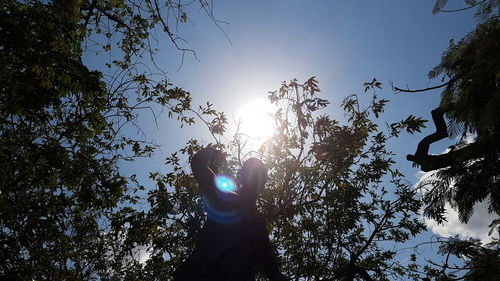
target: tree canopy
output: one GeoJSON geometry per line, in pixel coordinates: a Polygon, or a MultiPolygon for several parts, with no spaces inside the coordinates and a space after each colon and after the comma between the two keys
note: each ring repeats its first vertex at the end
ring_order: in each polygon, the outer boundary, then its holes
{"type": "MultiPolygon", "coordinates": [[[[458,211],[461,222],[467,222],[474,212],[474,205],[484,200],[489,200],[489,211],[500,215],[500,196],[498,182],[500,168],[499,163],[500,144],[499,131],[500,117],[498,109],[500,105],[500,48],[498,42],[500,28],[499,17],[499,1],[465,1],[469,8],[479,6],[476,15],[481,21],[474,30],[456,43],[451,39],[449,48],[443,53],[441,62],[429,72],[429,79],[441,77],[445,84],[421,90],[406,90],[395,87],[396,91],[411,92],[418,92],[442,88],[441,101],[438,107],[431,112],[436,128],[436,132],[424,138],[419,144],[415,155],[408,155],[407,159],[420,166],[425,172],[436,171],[420,184],[428,191],[423,201],[428,204],[425,210],[425,215],[440,222],[444,220],[445,204],[448,203],[458,211]],[[457,142],[441,155],[428,155],[429,145],[447,137],[457,138],[457,142]],[[447,125],[444,116],[448,121],[447,125]]],[[[442,10],[447,1],[437,1],[433,12],[438,12],[442,10]]]]}
{"type": "MultiPolygon", "coordinates": [[[[441,223],[446,222],[446,203],[458,212],[459,220],[463,223],[468,223],[473,215],[475,204],[488,199],[488,212],[500,215],[499,170],[500,143],[499,134],[500,116],[498,110],[500,103],[500,46],[498,42],[500,26],[499,22],[500,2],[493,0],[473,1],[465,0],[466,7],[457,9],[444,9],[448,1],[437,0],[432,13],[447,12],[458,12],[471,9],[476,9],[475,17],[480,21],[475,29],[457,42],[451,39],[449,48],[444,52],[440,63],[429,72],[429,78],[441,78],[442,85],[416,90],[404,89],[393,87],[397,92],[420,92],[443,88],[439,106],[431,111],[436,132],[423,138],[420,142],[414,155],[407,155],[407,159],[413,162],[429,174],[418,184],[424,194],[422,200],[425,205],[424,215],[441,223]],[[455,144],[439,155],[428,155],[429,145],[447,137],[455,138],[455,144]]],[[[498,277],[499,242],[498,237],[486,245],[475,239],[462,240],[458,236],[436,241],[441,244],[438,253],[445,256],[443,263],[431,262],[431,266],[423,268],[431,275],[441,280],[492,280],[498,277]],[[453,255],[463,260],[461,265],[451,264],[450,259],[453,255]]],[[[500,218],[492,221],[489,235],[495,232],[500,233],[500,218]]]]}
{"type": "MultiPolygon", "coordinates": [[[[227,131],[227,117],[209,103],[195,112],[189,93],[171,84],[163,74],[156,75],[146,65],[155,66],[156,49],[152,42],[159,30],[182,55],[196,52],[185,47],[176,27],[188,21],[192,6],[202,11],[217,26],[209,1],[110,0],[5,0],[0,3],[0,201],[0,277],[21,280],[71,279],[80,280],[170,280],[174,270],[193,250],[205,220],[204,205],[191,172],[184,167],[193,154],[209,144],[225,152],[225,160],[218,164],[219,173],[234,175],[245,159],[253,155],[263,160],[269,171],[268,185],[257,203],[268,222],[268,230],[284,271],[289,277],[298,280],[380,280],[432,278],[478,280],[498,272],[498,248],[482,246],[478,241],[446,240],[439,251],[446,256],[445,263],[422,266],[414,256],[401,259],[400,247],[426,228],[419,216],[423,202],[427,205],[425,214],[437,220],[443,220],[444,206],[447,202],[459,210],[463,221],[467,221],[476,202],[489,198],[491,211],[499,213],[498,163],[499,47],[498,1],[464,1],[470,7],[479,7],[477,15],[482,21],[475,30],[457,43],[451,42],[440,64],[430,73],[430,77],[444,77],[441,103],[432,115],[438,131],[421,142],[416,154],[408,158],[426,171],[438,171],[433,177],[423,183],[432,185],[421,201],[418,192],[398,169],[388,143],[404,132],[418,133],[426,121],[413,115],[387,126],[379,119],[389,101],[379,97],[380,82],[375,79],[364,84],[365,93],[347,96],[341,104],[332,106],[322,96],[315,76],[303,82],[292,80],[269,94],[269,100],[278,109],[274,112],[275,134],[259,148],[248,148],[246,135],[238,131],[230,137],[227,131]],[[142,131],[137,121],[142,112],[151,112],[156,119],[156,108],[185,126],[201,119],[214,139],[211,143],[190,139],[185,147],[167,157],[168,172],[150,171],[149,176],[156,186],[146,188],[136,175],[125,176],[119,168],[121,162],[149,156],[155,151],[155,145],[138,136],[122,133],[128,127],[142,131]],[[92,70],[83,62],[86,54],[118,52],[115,60],[103,64],[111,71],[92,70]],[[427,154],[430,143],[448,136],[462,136],[449,152],[436,156],[427,154]],[[451,254],[465,259],[465,267],[455,268],[447,263],[451,254]],[[328,109],[344,112],[343,118],[333,118],[328,109]],[[465,269],[469,271],[460,278],[452,272],[465,269]],[[472,133],[475,143],[465,142],[472,133]]],[[[438,0],[433,12],[443,12],[447,1],[438,0]]]]}
{"type": "MultiPolygon", "coordinates": [[[[0,126],[0,247],[0,275],[14,279],[32,280],[51,279],[106,279],[114,268],[122,271],[126,263],[116,262],[120,255],[130,257],[131,248],[121,247],[119,252],[115,246],[122,243],[125,232],[121,229],[126,222],[116,218],[137,200],[136,192],[143,188],[134,177],[126,178],[118,168],[118,162],[149,155],[155,147],[138,137],[120,133],[127,126],[134,126],[139,111],[147,109],[154,104],[164,107],[170,116],[176,116],[184,124],[193,120],[181,114],[190,107],[191,99],[189,93],[174,87],[161,77],[156,77],[139,67],[143,54],[155,55],[151,45],[151,34],[158,25],[181,51],[189,51],[178,45],[179,38],[172,32],[170,25],[187,20],[185,9],[196,2],[177,3],[152,1],[20,1],[8,0],[0,3],[0,126]],[[113,49],[121,52],[120,58],[107,65],[115,74],[110,76],[88,68],[81,58],[89,52],[108,52],[113,49]],[[172,13],[181,15],[169,21],[165,18],[172,13]]],[[[207,5],[204,1],[199,1],[203,8],[207,5]]]]}
{"type": "MultiPolygon", "coordinates": [[[[378,98],[374,91],[367,106],[360,105],[358,94],[346,98],[341,106],[345,113],[346,121],[334,120],[327,114],[321,114],[330,102],[321,98],[316,80],[313,76],[303,84],[294,79],[269,94],[270,101],[278,108],[273,116],[276,128],[276,134],[255,151],[246,147],[246,135],[238,133],[226,143],[219,141],[209,144],[225,151],[226,160],[218,165],[225,174],[233,175],[247,157],[254,156],[261,158],[268,168],[269,176],[266,189],[258,201],[259,208],[265,215],[269,223],[268,228],[285,272],[291,279],[338,280],[389,280],[395,277],[416,277],[407,269],[413,265],[397,262],[395,248],[397,244],[403,243],[423,230],[424,226],[417,216],[420,204],[413,187],[393,165],[392,154],[385,143],[405,129],[412,132],[422,127],[420,120],[402,122],[385,133],[374,120],[383,112],[387,100],[378,98]]],[[[164,222],[171,221],[168,228],[164,228],[156,234],[161,242],[152,247],[152,263],[161,259],[161,254],[167,252],[171,258],[168,262],[174,264],[185,257],[190,250],[186,246],[193,246],[204,220],[200,205],[204,204],[196,190],[196,185],[190,171],[186,171],[178,153],[174,153],[167,160],[173,167],[171,172],[164,175],[154,174],[158,188],[150,193],[151,212],[147,215],[159,228],[164,222]],[[165,238],[170,242],[167,249],[165,238]]],[[[192,140],[179,152],[189,157],[202,148],[200,141],[192,140]]],[[[380,87],[380,83],[375,80],[364,85],[370,90],[380,87]]],[[[216,141],[220,134],[215,133],[216,141]]]]}

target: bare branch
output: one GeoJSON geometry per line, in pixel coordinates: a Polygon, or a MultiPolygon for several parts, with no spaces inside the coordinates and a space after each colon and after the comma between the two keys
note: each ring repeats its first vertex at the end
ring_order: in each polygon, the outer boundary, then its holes
{"type": "Polygon", "coordinates": [[[431,171],[453,165],[452,164],[479,158],[489,153],[490,150],[494,150],[498,151],[500,148],[499,133],[494,133],[490,135],[478,138],[475,143],[470,144],[463,148],[451,151],[447,153],[439,155],[428,155],[429,145],[448,136],[445,120],[444,122],[444,112],[438,107],[432,111],[433,120],[436,127],[436,132],[426,137],[420,141],[415,155],[407,155],[407,160],[411,161],[421,166],[421,170],[425,172],[431,171]]]}
{"type": "Polygon", "coordinates": [[[420,141],[417,148],[415,155],[407,155],[407,160],[412,161],[419,164],[419,160],[429,155],[428,154],[430,144],[431,144],[447,137],[448,135],[446,124],[444,118],[444,111],[438,107],[431,111],[434,124],[435,124],[436,130],[433,134],[427,136],[420,141]]]}
{"type": "Polygon", "coordinates": [[[174,46],[183,53],[182,58],[181,64],[179,68],[182,67],[184,60],[184,54],[187,52],[192,53],[196,60],[199,61],[199,60],[195,51],[191,49],[180,47],[177,42],[177,40],[181,40],[183,39],[176,36],[176,35],[171,32],[169,27],[165,21],[164,20],[161,14],[161,10],[158,3],[158,0],[154,0],[155,8],[156,11],[161,24],[162,24],[164,32],[165,31],[174,45],[174,46]]]}
{"type": "Polygon", "coordinates": [[[447,82],[440,85],[435,86],[421,89],[414,89],[416,90],[408,89],[404,89],[394,86],[392,81],[390,82],[391,88],[392,86],[393,91],[398,92],[412,93],[423,92],[440,88],[447,86],[451,83],[455,81],[457,79],[452,79],[447,82]]]}
{"type": "Polygon", "coordinates": [[[449,10],[444,10],[440,9],[439,12],[444,12],[449,13],[462,11],[470,9],[485,2],[487,0],[484,0],[480,1],[470,6],[462,8],[449,10]]]}

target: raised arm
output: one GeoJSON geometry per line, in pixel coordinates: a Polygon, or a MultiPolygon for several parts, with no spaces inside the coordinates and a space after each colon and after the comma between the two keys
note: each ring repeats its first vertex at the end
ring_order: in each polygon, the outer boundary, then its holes
{"type": "Polygon", "coordinates": [[[215,179],[215,175],[213,171],[209,168],[209,164],[213,161],[221,156],[222,152],[211,147],[207,147],[202,150],[196,153],[192,158],[191,163],[191,167],[193,174],[199,185],[204,196],[206,196],[211,204],[217,204],[218,200],[216,192],[215,179]]]}

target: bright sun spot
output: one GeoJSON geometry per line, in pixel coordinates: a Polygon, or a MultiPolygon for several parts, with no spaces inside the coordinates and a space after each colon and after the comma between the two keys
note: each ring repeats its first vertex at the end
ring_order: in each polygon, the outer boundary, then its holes
{"type": "Polygon", "coordinates": [[[236,116],[236,121],[240,123],[240,132],[243,134],[256,139],[264,139],[269,137],[273,135],[274,131],[274,123],[272,118],[270,114],[275,111],[275,107],[267,101],[263,99],[259,99],[248,102],[241,106],[236,116]]]}

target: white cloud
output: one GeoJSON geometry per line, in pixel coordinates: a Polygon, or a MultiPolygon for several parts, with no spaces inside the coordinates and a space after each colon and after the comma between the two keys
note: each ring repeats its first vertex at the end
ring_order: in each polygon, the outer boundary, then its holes
{"type": "MultiPolygon", "coordinates": [[[[498,232],[494,233],[490,237],[488,233],[490,230],[489,225],[494,219],[498,218],[498,215],[492,213],[488,213],[488,203],[489,199],[488,198],[483,201],[475,204],[474,209],[474,213],[467,224],[461,223],[459,219],[458,214],[448,203],[444,207],[446,212],[445,217],[447,221],[439,225],[435,220],[424,218],[424,221],[429,229],[433,232],[441,236],[446,237],[458,235],[463,239],[472,238],[480,239],[483,244],[486,243],[491,242],[494,237],[498,238],[499,236],[498,232]]],[[[417,174],[418,180],[417,185],[423,180],[433,176],[431,175],[436,172],[423,172],[419,171],[417,174]]],[[[421,191],[425,193],[426,189],[421,191]]]]}
{"type": "MultiPolygon", "coordinates": [[[[440,225],[435,221],[431,219],[423,218],[427,226],[432,232],[445,237],[458,235],[462,238],[466,239],[472,237],[481,240],[482,243],[487,243],[492,241],[493,237],[499,238],[499,233],[497,232],[490,236],[488,234],[490,228],[488,227],[491,222],[499,216],[497,215],[488,213],[488,203],[489,199],[488,198],[483,201],[474,205],[474,213],[467,224],[461,223],[459,219],[458,214],[449,204],[444,205],[446,213],[444,217],[448,220],[440,225]]],[[[433,176],[431,175],[437,171],[425,172],[419,171],[416,175],[418,179],[417,185],[423,180],[433,176]]],[[[469,144],[474,142],[476,138],[475,134],[468,134],[463,143],[469,144]]],[[[451,149],[447,148],[441,153],[447,153],[451,149]]],[[[426,190],[422,190],[422,192],[426,192],[426,190]]]]}
{"type": "Polygon", "coordinates": [[[440,224],[433,220],[429,219],[424,219],[427,226],[431,231],[445,237],[458,235],[462,238],[468,239],[467,238],[471,237],[479,239],[484,243],[491,242],[493,237],[498,237],[498,233],[488,236],[489,228],[488,226],[494,218],[498,218],[498,216],[488,213],[488,204],[486,199],[485,201],[478,203],[474,206],[474,213],[467,224],[464,224],[459,221],[458,214],[455,210],[454,211],[448,203],[445,207],[447,222],[440,224]]]}

